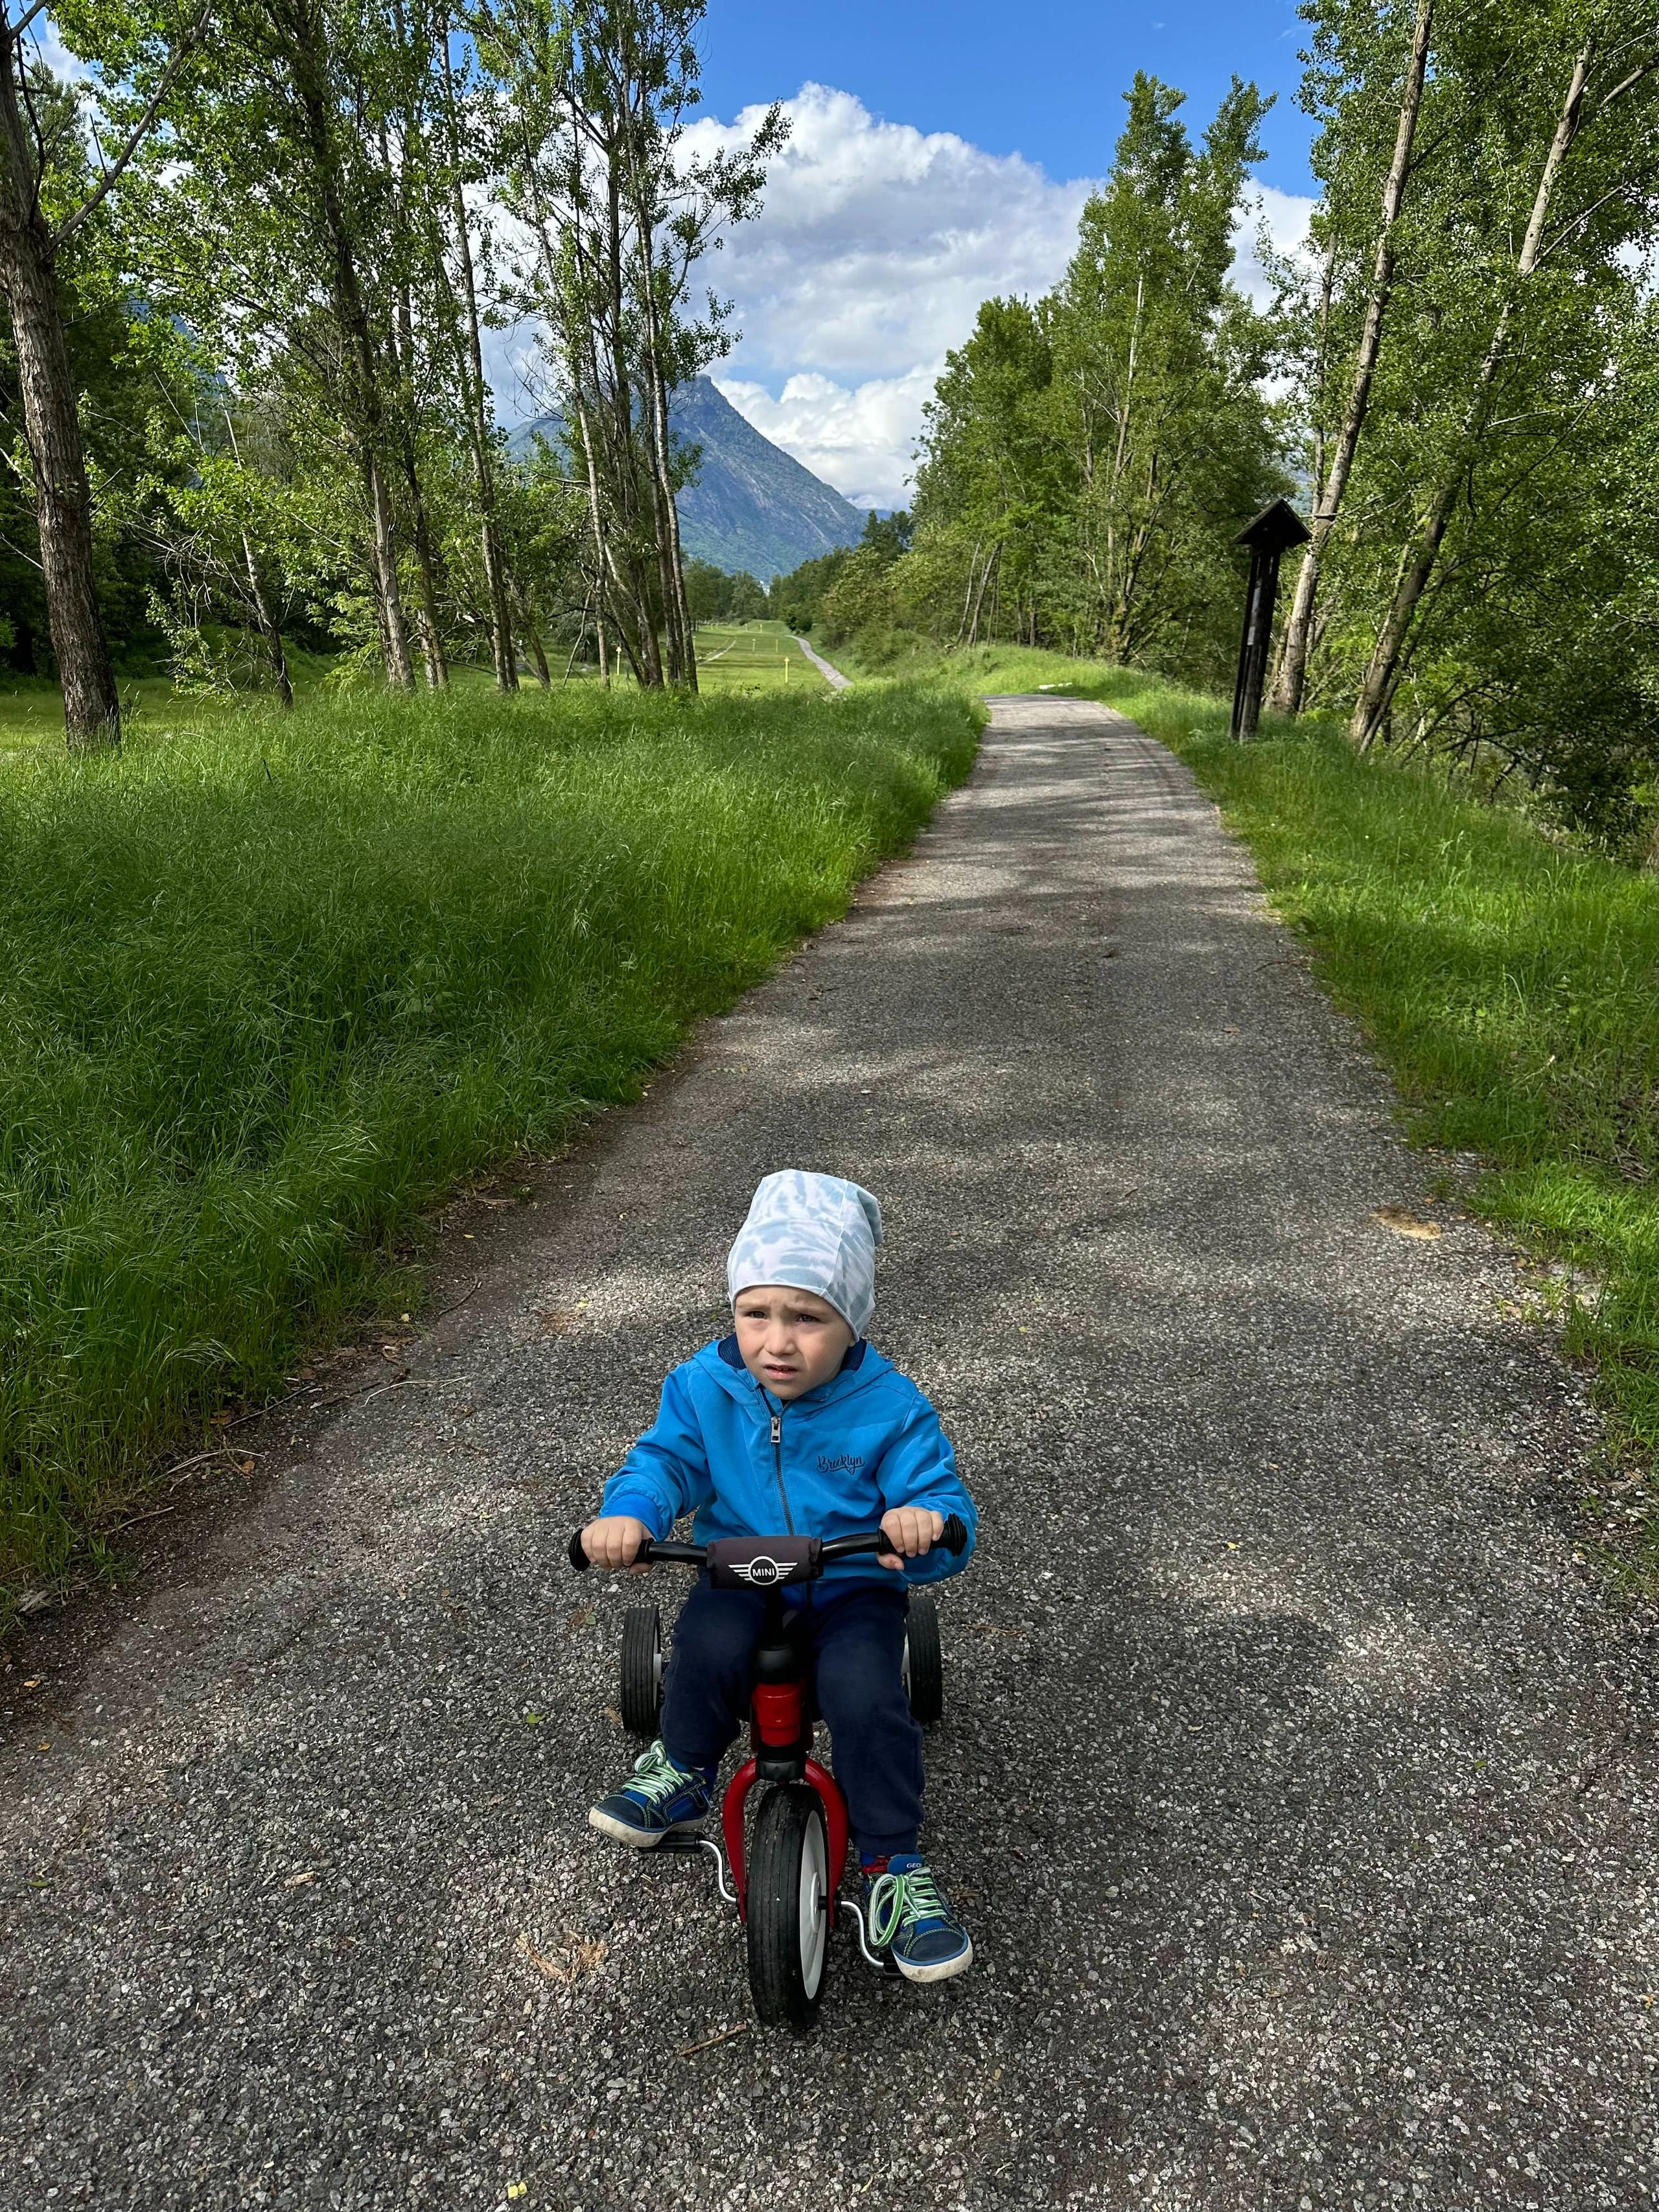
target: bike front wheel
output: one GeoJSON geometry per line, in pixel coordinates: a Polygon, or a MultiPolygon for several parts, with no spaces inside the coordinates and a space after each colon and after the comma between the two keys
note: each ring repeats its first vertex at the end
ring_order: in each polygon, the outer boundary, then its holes
{"type": "Polygon", "coordinates": [[[805,1784],[787,1784],[769,1790],[756,1820],[750,1853],[747,1900],[748,1967],[755,2008],[762,2022],[804,2034],[813,2022],[823,1988],[832,1903],[824,1818],[817,1793],[805,1784]]]}

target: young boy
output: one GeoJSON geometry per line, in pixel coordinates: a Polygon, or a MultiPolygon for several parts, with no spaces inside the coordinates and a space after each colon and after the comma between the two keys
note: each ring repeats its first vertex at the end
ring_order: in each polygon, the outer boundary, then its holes
{"type": "MultiPolygon", "coordinates": [[[[908,1585],[953,1573],[971,1554],[977,1518],[933,1408],[861,1334],[874,1309],[874,1261],[882,1231],[877,1200],[854,1182],[821,1174],[786,1170],[762,1181],[727,1263],[735,1334],[704,1348],[667,1376],[657,1419],[605,1487],[601,1515],[582,1532],[588,1559],[612,1570],[629,1566],[645,1537],[663,1538],[681,1515],[695,1512],[694,1540],[791,1532],[830,1539],[880,1526],[901,1556],[834,1562],[819,1581],[782,1592],[813,1656],[817,1706],[832,1735],[834,1765],[860,1856],[872,1935],[912,1981],[942,1981],[971,1964],[972,1943],[917,1851],[923,1783],[921,1730],[910,1714],[901,1674],[908,1585]],[[952,1511],[966,1524],[969,1540],[960,1559],[933,1547],[952,1511]]],[[[659,1736],[625,1782],[590,1811],[595,1829],[628,1845],[647,1848],[709,1813],[718,1766],[748,1710],[750,1665],[764,1612],[759,1594],[715,1589],[701,1576],[675,1623],[659,1736]]]]}

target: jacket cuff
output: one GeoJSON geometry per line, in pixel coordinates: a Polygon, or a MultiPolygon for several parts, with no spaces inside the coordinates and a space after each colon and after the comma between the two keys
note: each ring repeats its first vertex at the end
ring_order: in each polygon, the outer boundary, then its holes
{"type": "Polygon", "coordinates": [[[665,1517],[663,1502],[648,1491],[640,1488],[608,1490],[602,1502],[604,1514],[608,1516],[628,1516],[641,1522],[654,1540],[663,1539],[672,1523],[672,1516],[665,1517]]]}

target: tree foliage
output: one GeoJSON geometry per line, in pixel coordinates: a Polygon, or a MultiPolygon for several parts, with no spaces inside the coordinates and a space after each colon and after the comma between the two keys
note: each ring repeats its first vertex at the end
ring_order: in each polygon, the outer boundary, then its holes
{"type": "Polygon", "coordinates": [[[1324,189],[1297,303],[1298,377],[1316,508],[1329,510],[1328,539],[1297,594],[1309,613],[1306,638],[1291,635],[1278,703],[1336,708],[1360,747],[1429,748],[1554,792],[1577,821],[1618,833],[1656,759],[1655,518],[1651,434],[1655,325],[1650,265],[1659,221],[1659,32],[1638,0],[1502,0],[1478,9],[1446,0],[1378,9],[1310,0],[1310,47],[1304,103],[1322,125],[1313,159],[1324,189]],[[1368,341],[1374,358],[1346,483],[1334,499],[1328,459],[1340,441],[1368,341]],[[1426,58],[1419,116],[1404,131],[1414,38],[1426,58]],[[1407,137],[1397,204],[1384,240],[1386,175],[1407,137]]]}
{"type": "Polygon", "coordinates": [[[623,658],[644,684],[696,682],[674,495],[697,463],[668,433],[669,394],[730,343],[728,307],[693,299],[694,274],[724,224],[752,215],[784,124],[775,111],[749,146],[703,157],[683,143],[696,99],[702,0],[228,0],[211,18],[187,0],[70,0],[54,20],[92,76],[78,88],[53,84],[33,54],[27,0],[11,0],[0,54],[0,286],[6,308],[0,374],[10,473],[0,490],[0,563],[15,575],[0,654],[64,676],[71,736],[114,737],[119,716],[106,642],[164,645],[184,679],[215,687],[256,681],[290,697],[285,635],[326,638],[342,678],[374,666],[395,689],[442,688],[456,659],[487,659],[505,690],[525,663],[548,683],[550,645],[623,658]],[[544,333],[542,399],[574,427],[574,451],[508,457],[484,369],[488,330],[527,312],[544,333]],[[118,474],[104,463],[112,423],[136,426],[118,474]],[[502,218],[529,249],[516,264],[502,246],[502,218]],[[86,401],[114,383],[119,402],[92,410],[86,401]]]}
{"type": "Polygon", "coordinates": [[[896,604],[954,642],[998,634],[1212,678],[1226,664],[1239,565],[1231,541],[1250,514],[1283,488],[1279,421],[1262,389],[1273,358],[1273,331],[1229,281],[1236,238],[1267,100],[1236,80],[1198,145],[1181,122],[1182,94],[1138,74],[1107,185],[1085,206],[1074,257],[1055,292],[1036,301],[988,301],[967,344],[951,356],[930,408],[916,499],[916,541],[892,578],[896,604]]]}

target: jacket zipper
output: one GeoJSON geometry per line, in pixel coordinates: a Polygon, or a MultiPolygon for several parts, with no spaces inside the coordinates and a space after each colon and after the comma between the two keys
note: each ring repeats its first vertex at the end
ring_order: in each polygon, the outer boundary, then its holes
{"type": "Polygon", "coordinates": [[[781,1467],[781,1409],[770,1412],[770,1437],[775,1459],[775,1475],[783,1510],[787,1533],[793,1534],[795,1530],[781,1467]]]}

